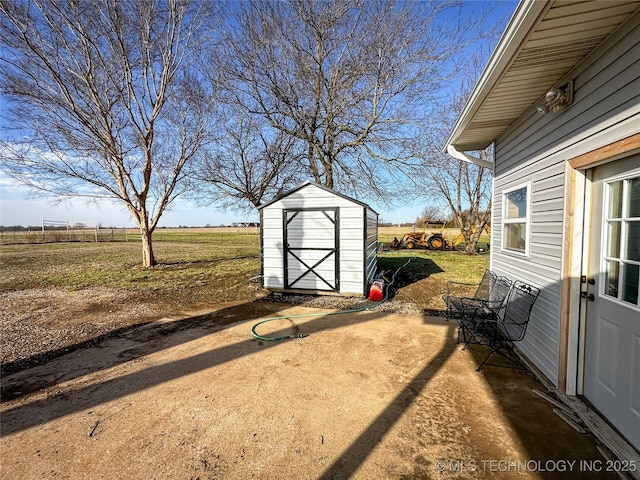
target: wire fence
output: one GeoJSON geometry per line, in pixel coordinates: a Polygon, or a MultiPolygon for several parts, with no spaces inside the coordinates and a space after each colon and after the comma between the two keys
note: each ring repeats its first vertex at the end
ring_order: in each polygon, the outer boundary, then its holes
{"type": "MultiPolygon", "coordinates": [[[[98,226],[76,225],[46,225],[42,227],[0,227],[0,244],[6,245],[13,244],[31,244],[54,243],[83,242],[141,242],[141,235],[139,229],[117,228],[106,228],[98,226]]],[[[259,232],[257,227],[228,227],[224,228],[216,227],[209,228],[184,228],[156,229],[153,235],[153,242],[206,243],[213,243],[223,245],[259,245],[259,232]]]]}

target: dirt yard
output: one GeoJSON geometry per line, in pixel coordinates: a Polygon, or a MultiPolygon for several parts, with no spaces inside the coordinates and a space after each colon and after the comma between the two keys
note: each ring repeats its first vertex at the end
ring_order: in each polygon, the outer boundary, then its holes
{"type": "Polygon", "coordinates": [[[225,304],[200,289],[178,288],[153,295],[106,287],[65,288],[31,288],[2,293],[0,310],[3,371],[0,416],[0,476],[4,479],[66,478],[75,479],[234,479],[262,478],[297,479],[564,478],[617,478],[602,471],[606,464],[590,435],[577,433],[553,413],[553,407],[531,392],[545,388],[526,373],[492,367],[474,372],[485,350],[479,348],[463,352],[455,342],[455,326],[437,315],[439,295],[446,290],[446,275],[434,262],[418,261],[397,279],[398,289],[392,301],[360,313],[334,314],[341,309],[364,305],[361,300],[326,297],[269,297],[255,284],[244,281],[233,287],[225,304]],[[259,321],[279,315],[297,315],[260,325],[256,331],[262,336],[303,335],[279,342],[258,340],[251,335],[251,327],[259,321]]]}
{"type": "MultiPolygon", "coordinates": [[[[492,367],[475,373],[479,352],[460,351],[454,340],[454,326],[441,318],[370,311],[332,316],[330,311],[261,301],[211,309],[186,319],[167,319],[121,332],[90,348],[77,350],[40,366],[3,378],[3,388],[11,399],[2,404],[2,478],[182,479],[315,478],[409,479],[418,478],[562,478],[571,467],[574,473],[587,461],[601,460],[591,436],[578,434],[553,414],[551,406],[534,395],[530,389],[542,387],[526,374],[492,367]],[[278,342],[254,340],[249,331],[257,320],[284,314],[305,316],[261,324],[258,334],[271,336],[299,332],[305,337],[278,342]]],[[[601,473],[581,472],[582,478],[605,478],[601,473]]]]}
{"type": "MultiPolygon", "coordinates": [[[[13,289],[0,293],[0,346],[1,372],[5,375],[43,363],[62,354],[100,342],[113,333],[133,325],[148,323],[166,317],[176,318],[187,317],[223,302],[249,303],[261,299],[270,299],[269,292],[261,289],[258,282],[249,282],[248,278],[260,272],[256,269],[249,274],[243,273],[236,279],[202,281],[195,285],[187,283],[145,291],[89,285],[77,289],[51,286],[13,289]]],[[[393,283],[399,287],[393,293],[393,302],[384,306],[386,310],[418,314],[443,308],[439,298],[446,290],[446,277],[431,275],[442,271],[431,261],[419,258],[414,260],[411,268],[400,271],[393,283]]],[[[286,296],[276,299],[312,307],[348,309],[360,305],[359,300],[339,297],[286,296]]],[[[403,257],[387,261],[394,271],[407,259],[403,257]]],[[[479,267],[480,273],[487,267],[479,267]]]]}

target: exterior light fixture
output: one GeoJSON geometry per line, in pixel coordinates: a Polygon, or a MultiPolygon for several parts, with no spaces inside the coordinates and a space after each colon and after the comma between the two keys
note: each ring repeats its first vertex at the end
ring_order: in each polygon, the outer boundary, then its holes
{"type": "Polygon", "coordinates": [[[543,102],[536,107],[537,112],[543,115],[551,111],[556,112],[560,111],[571,103],[573,99],[573,81],[569,81],[568,83],[557,87],[551,88],[546,94],[543,102]]]}

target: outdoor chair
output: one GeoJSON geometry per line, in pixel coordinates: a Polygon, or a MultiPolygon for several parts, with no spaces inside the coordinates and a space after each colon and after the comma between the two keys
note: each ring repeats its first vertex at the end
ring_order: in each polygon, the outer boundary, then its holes
{"type": "Polygon", "coordinates": [[[511,281],[504,277],[501,277],[487,269],[473,296],[464,297],[452,295],[453,291],[462,288],[475,286],[471,284],[450,281],[447,285],[448,293],[442,297],[446,306],[446,317],[458,321],[458,332],[457,343],[462,335],[465,345],[468,344],[467,333],[472,335],[475,330],[475,324],[481,320],[498,318],[498,314],[511,287],[511,281]]]}
{"type": "Polygon", "coordinates": [[[473,325],[473,333],[463,348],[463,351],[469,344],[483,344],[489,347],[490,351],[475,371],[480,371],[484,365],[490,365],[520,369],[524,368],[513,351],[514,343],[521,341],[525,335],[533,306],[540,292],[538,288],[516,280],[511,287],[502,307],[498,312],[496,318],[489,318],[477,319],[473,325]],[[497,354],[510,361],[512,365],[494,364],[486,363],[493,354],[497,354]]]}

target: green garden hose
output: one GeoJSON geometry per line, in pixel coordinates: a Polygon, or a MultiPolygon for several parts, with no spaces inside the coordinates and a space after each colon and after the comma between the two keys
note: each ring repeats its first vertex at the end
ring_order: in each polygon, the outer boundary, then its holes
{"type": "MultiPolygon", "coordinates": [[[[255,330],[259,325],[272,321],[308,317],[315,317],[346,314],[351,313],[356,313],[368,310],[376,306],[385,302],[388,298],[389,292],[389,288],[387,287],[385,296],[381,301],[362,308],[324,313],[290,315],[271,317],[258,322],[252,326],[251,333],[254,338],[264,341],[277,341],[294,338],[303,338],[307,335],[302,334],[298,334],[274,337],[267,337],[259,335],[255,330]]],[[[399,271],[411,262],[412,258],[409,258],[407,262],[401,266],[395,271],[389,284],[389,286],[393,285],[396,276],[399,271]]]]}

